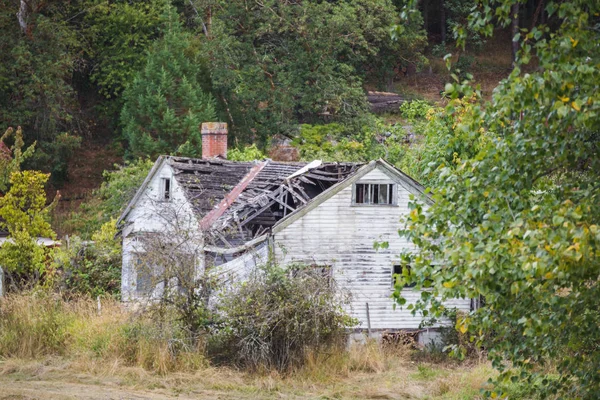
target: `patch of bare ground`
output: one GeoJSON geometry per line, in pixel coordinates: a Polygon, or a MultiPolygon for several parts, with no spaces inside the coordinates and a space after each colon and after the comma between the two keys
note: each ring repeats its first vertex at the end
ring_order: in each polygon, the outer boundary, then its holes
{"type": "Polygon", "coordinates": [[[315,365],[287,376],[282,376],[275,372],[258,374],[250,374],[227,368],[204,367],[195,372],[184,373],[180,372],[163,375],[155,374],[136,367],[125,367],[116,362],[111,365],[90,360],[85,363],[57,358],[52,358],[41,361],[7,360],[0,362],[0,400],[17,399],[87,399],[91,400],[110,399],[301,399],[309,398],[338,399],[480,399],[480,390],[492,372],[488,364],[482,363],[457,366],[417,363],[402,359],[390,360],[380,367],[384,369],[338,371],[324,375],[315,374],[315,365]]]}
{"type": "Polygon", "coordinates": [[[76,210],[79,206],[93,190],[98,188],[102,184],[104,171],[114,169],[114,165],[123,161],[122,157],[116,149],[107,143],[86,139],[78,150],[77,149],[70,162],[68,172],[68,180],[58,189],[60,193],[61,197],[54,211],[53,227],[60,236],[66,233],[72,233],[61,223],[68,217],[71,212],[76,210]]]}

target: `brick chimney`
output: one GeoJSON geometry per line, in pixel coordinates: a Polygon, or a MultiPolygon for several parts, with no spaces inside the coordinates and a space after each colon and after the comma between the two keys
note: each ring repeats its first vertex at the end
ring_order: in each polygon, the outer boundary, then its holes
{"type": "Polygon", "coordinates": [[[227,127],[227,123],[217,122],[208,122],[206,123],[202,123],[201,127],[202,141],[202,158],[213,158],[218,157],[227,158],[227,136],[228,132],[227,127]]]}

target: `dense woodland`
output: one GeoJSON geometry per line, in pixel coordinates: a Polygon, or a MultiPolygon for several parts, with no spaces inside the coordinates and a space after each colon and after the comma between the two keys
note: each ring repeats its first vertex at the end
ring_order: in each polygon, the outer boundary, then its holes
{"type": "MultiPolygon", "coordinates": [[[[464,297],[482,300],[483,307],[468,315],[456,316],[456,330],[463,338],[447,347],[459,360],[483,348],[500,374],[487,396],[499,397],[506,382],[522,384],[524,397],[597,399],[600,395],[600,315],[598,311],[600,268],[600,2],[577,0],[393,0],[287,1],[139,0],[0,0],[0,131],[5,132],[0,149],[0,224],[13,240],[0,247],[0,264],[5,267],[10,291],[43,287],[68,299],[78,295],[119,296],[120,251],[115,220],[159,154],[201,155],[199,123],[218,120],[229,123],[230,159],[245,160],[273,156],[273,143],[288,140],[302,159],[365,160],[383,157],[424,184],[435,202],[428,210],[415,198],[412,213],[397,226],[419,251],[401,256],[409,267],[396,288],[396,302],[403,307],[402,284],[428,289],[419,304],[408,306],[428,317],[439,318],[448,314],[439,299],[464,297]],[[122,166],[109,169],[81,205],[57,214],[58,198],[47,189],[79,184],[72,170],[81,151],[99,142],[122,166]],[[367,90],[394,91],[407,99],[394,114],[373,115],[368,107],[367,90]],[[36,246],[36,236],[56,237],[55,230],[70,234],[69,244],[57,250],[36,246]],[[493,92],[483,77],[492,70],[497,74],[493,92]],[[433,97],[416,83],[433,81],[433,97]]],[[[191,314],[208,327],[212,320],[200,312],[191,314]]],[[[9,342],[0,330],[0,344],[9,342]]],[[[261,285],[250,297],[264,293],[261,285]]]]}

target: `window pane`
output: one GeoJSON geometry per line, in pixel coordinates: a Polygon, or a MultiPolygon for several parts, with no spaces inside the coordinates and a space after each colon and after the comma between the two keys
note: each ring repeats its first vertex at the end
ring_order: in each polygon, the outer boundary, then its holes
{"type": "Polygon", "coordinates": [[[388,199],[388,194],[389,186],[391,185],[383,184],[379,186],[379,199],[378,204],[389,204],[388,199]]]}
{"type": "Polygon", "coordinates": [[[356,188],[355,201],[356,203],[360,204],[364,203],[364,193],[365,185],[361,184],[356,184],[356,188]]]}

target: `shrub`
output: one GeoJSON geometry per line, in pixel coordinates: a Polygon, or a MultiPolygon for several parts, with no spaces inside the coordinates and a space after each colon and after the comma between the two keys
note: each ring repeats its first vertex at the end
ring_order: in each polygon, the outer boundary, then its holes
{"type": "Polygon", "coordinates": [[[355,320],[351,318],[342,310],[349,299],[347,295],[337,290],[334,281],[325,275],[322,268],[300,267],[285,271],[277,266],[269,265],[258,270],[246,281],[236,286],[222,298],[219,307],[225,319],[218,331],[212,347],[213,353],[239,365],[253,369],[276,369],[280,371],[287,371],[306,362],[307,351],[316,351],[339,344],[345,336],[345,329],[356,324],[355,320]]]}
{"type": "Polygon", "coordinates": [[[117,231],[116,220],[113,219],[103,225],[100,230],[92,234],[92,243],[87,243],[77,236],[73,236],[66,245],[56,251],[54,257],[54,264],[62,273],[58,282],[59,287],[70,296],[85,294],[95,297],[107,295],[117,297],[120,292],[121,260],[121,245],[120,238],[116,238],[117,231]]]}
{"type": "Polygon", "coordinates": [[[234,148],[228,152],[228,159],[232,161],[251,161],[265,159],[266,155],[255,145],[257,144],[252,144],[252,145],[244,147],[240,149],[234,148]]]}
{"type": "Polygon", "coordinates": [[[429,103],[423,100],[412,100],[414,101],[406,102],[402,103],[400,107],[400,112],[402,116],[410,121],[420,119],[424,119],[429,111],[433,107],[429,103]]]}

